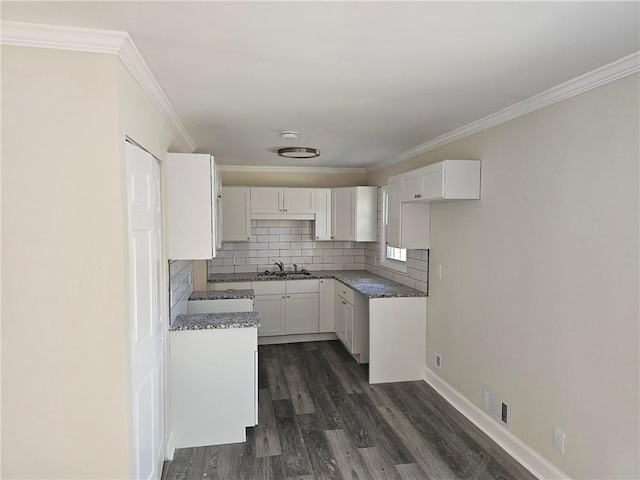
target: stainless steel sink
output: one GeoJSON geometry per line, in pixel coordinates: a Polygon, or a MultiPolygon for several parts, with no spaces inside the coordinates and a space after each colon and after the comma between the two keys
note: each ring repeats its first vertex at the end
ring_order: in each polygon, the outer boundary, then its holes
{"type": "Polygon", "coordinates": [[[302,271],[278,271],[274,272],[266,271],[258,274],[259,278],[267,277],[296,278],[303,278],[312,275],[309,271],[304,270],[302,271]]]}

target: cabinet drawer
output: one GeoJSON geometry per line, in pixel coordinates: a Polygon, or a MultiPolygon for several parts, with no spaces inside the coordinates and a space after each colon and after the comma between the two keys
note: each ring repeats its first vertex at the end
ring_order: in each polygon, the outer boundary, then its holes
{"type": "Polygon", "coordinates": [[[262,281],[252,282],[252,287],[254,290],[255,295],[261,295],[284,294],[286,291],[286,282],[278,280],[269,280],[267,281],[262,281]]]}
{"type": "Polygon", "coordinates": [[[286,281],[286,292],[290,294],[293,293],[319,293],[319,280],[315,279],[311,279],[309,280],[290,280],[286,281]]]}
{"type": "Polygon", "coordinates": [[[208,290],[211,291],[230,290],[228,289],[236,290],[240,290],[251,289],[251,282],[208,282],[208,290]]]}
{"type": "Polygon", "coordinates": [[[341,283],[337,282],[339,283],[336,283],[336,290],[337,294],[347,301],[353,305],[354,303],[354,297],[355,291],[341,283]]]}

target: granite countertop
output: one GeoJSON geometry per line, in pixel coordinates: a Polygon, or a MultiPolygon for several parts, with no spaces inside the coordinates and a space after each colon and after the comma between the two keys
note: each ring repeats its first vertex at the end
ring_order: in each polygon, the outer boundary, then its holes
{"type": "Polygon", "coordinates": [[[371,299],[372,298],[417,297],[426,297],[427,293],[401,284],[365,270],[328,270],[324,271],[310,271],[310,275],[289,277],[268,276],[261,273],[225,273],[211,274],[208,278],[208,282],[239,282],[268,281],[333,278],[371,299]]]}
{"type": "Polygon", "coordinates": [[[177,316],[173,323],[169,328],[170,331],[182,331],[195,330],[216,329],[239,328],[260,327],[260,318],[258,312],[225,312],[223,313],[183,314],[177,316]]]}
{"type": "Polygon", "coordinates": [[[195,291],[190,295],[189,300],[212,300],[235,299],[254,299],[255,294],[253,289],[227,289],[229,290],[206,291],[195,291]]]}

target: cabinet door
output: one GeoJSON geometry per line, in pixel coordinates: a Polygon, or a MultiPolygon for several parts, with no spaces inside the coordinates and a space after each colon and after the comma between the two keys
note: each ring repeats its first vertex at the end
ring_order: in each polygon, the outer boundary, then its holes
{"type": "MultiPolygon", "coordinates": [[[[402,184],[400,176],[389,178],[388,189],[388,203],[386,225],[386,238],[387,244],[394,247],[401,248],[401,192],[402,184]]],[[[382,228],[384,228],[384,218],[382,228]]]]}
{"type": "Polygon", "coordinates": [[[340,296],[336,295],[335,298],[335,332],[339,339],[344,342],[345,332],[345,317],[344,306],[346,303],[340,296]]]}
{"type": "Polygon", "coordinates": [[[258,336],[272,336],[285,334],[285,301],[286,299],[284,295],[257,295],[254,300],[254,311],[260,314],[261,326],[258,330],[258,336]]]}
{"type": "MultiPolygon", "coordinates": [[[[223,187],[222,191],[223,219],[223,241],[246,241],[250,240],[251,225],[250,214],[250,189],[246,187],[223,187]]],[[[183,236],[190,236],[194,233],[187,230],[183,232],[183,236]]]]}
{"type": "Polygon", "coordinates": [[[307,188],[284,188],[284,213],[314,214],[316,210],[316,198],[315,189],[307,188]]]}
{"type": "Polygon", "coordinates": [[[439,162],[439,163],[422,168],[424,169],[419,169],[421,177],[421,189],[422,199],[436,199],[444,197],[444,162],[439,162]]]}
{"type": "Polygon", "coordinates": [[[218,167],[216,165],[215,170],[215,186],[214,191],[215,199],[215,223],[216,227],[215,232],[215,247],[216,251],[222,250],[223,234],[223,217],[222,194],[222,190],[221,175],[218,167]]]}
{"type": "Polygon", "coordinates": [[[332,205],[331,196],[331,189],[316,189],[315,234],[315,240],[331,240],[331,203],[332,205]]]}
{"type": "Polygon", "coordinates": [[[174,154],[168,153],[164,168],[164,181],[166,194],[168,258],[173,259],[212,259],[215,254],[212,223],[214,217],[212,209],[214,204],[212,178],[214,167],[213,159],[210,155],[202,154],[174,154]]]}
{"type": "Polygon", "coordinates": [[[344,310],[344,324],[345,336],[344,340],[347,347],[350,353],[354,353],[353,348],[354,322],[354,306],[345,301],[344,310]]]}
{"type": "Polygon", "coordinates": [[[251,187],[251,213],[283,213],[284,206],[283,199],[283,188],[261,187],[251,187]]]}
{"type": "Polygon", "coordinates": [[[301,294],[295,294],[287,295],[286,302],[286,312],[285,316],[286,330],[286,334],[293,334],[314,333],[318,333],[318,316],[319,312],[318,305],[318,293],[303,293],[301,294]]]}
{"type": "Polygon", "coordinates": [[[335,332],[335,284],[333,279],[321,279],[319,282],[319,332],[335,332]]]}
{"type": "Polygon", "coordinates": [[[351,241],[355,240],[356,214],[356,190],[350,187],[348,188],[342,188],[332,189],[332,239],[339,240],[351,241]]]}
{"type": "Polygon", "coordinates": [[[422,198],[422,179],[418,171],[418,170],[402,175],[401,186],[401,195],[400,202],[412,201],[417,200],[422,198]]]}

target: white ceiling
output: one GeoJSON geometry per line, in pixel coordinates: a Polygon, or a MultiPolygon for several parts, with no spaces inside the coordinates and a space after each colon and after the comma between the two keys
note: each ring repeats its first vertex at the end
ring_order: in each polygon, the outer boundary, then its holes
{"type": "Polygon", "coordinates": [[[218,163],[228,165],[362,167],[381,162],[429,140],[523,100],[535,94],[639,50],[639,2],[206,2],[2,2],[1,15],[6,20],[124,31],[128,32],[200,151],[214,154],[218,163]],[[308,146],[321,149],[321,157],[311,160],[286,160],[273,153],[281,146],[308,146]],[[279,135],[284,130],[300,131],[299,141],[283,140],[279,135]]]}

